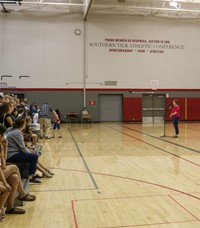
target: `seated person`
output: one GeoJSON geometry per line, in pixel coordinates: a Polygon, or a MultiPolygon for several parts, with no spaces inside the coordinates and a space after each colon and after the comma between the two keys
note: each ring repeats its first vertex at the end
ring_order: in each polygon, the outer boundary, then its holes
{"type": "Polygon", "coordinates": [[[10,186],[7,182],[5,178],[3,173],[2,168],[1,162],[3,158],[2,157],[2,147],[0,143],[0,194],[1,192],[0,197],[0,222],[2,222],[5,218],[5,212],[4,210],[5,204],[8,198],[11,191],[11,187],[10,186]]]}
{"type": "Polygon", "coordinates": [[[30,144],[31,142],[31,148],[34,149],[37,143],[37,135],[32,133],[31,128],[30,130],[30,125],[32,121],[32,120],[29,116],[28,118],[27,116],[26,121],[25,127],[23,131],[24,141],[27,146],[29,142],[30,144]]]}
{"type": "Polygon", "coordinates": [[[25,145],[22,131],[25,127],[25,120],[19,116],[15,121],[12,128],[9,128],[6,133],[6,136],[8,141],[8,145],[7,162],[14,163],[26,163],[28,162],[30,167],[29,170],[29,179],[30,183],[35,184],[37,184],[42,183],[33,177],[36,171],[36,167],[38,159],[38,155],[31,152],[25,145]]]}
{"type": "Polygon", "coordinates": [[[84,107],[82,111],[82,115],[88,115],[90,113],[88,112],[86,107],[84,107]]]}
{"type": "Polygon", "coordinates": [[[22,117],[23,117],[25,111],[24,108],[20,108],[19,107],[18,112],[17,118],[22,117]]]}
{"type": "MultiPolygon", "coordinates": [[[[22,183],[21,178],[18,167],[15,165],[6,165],[5,160],[6,162],[7,156],[8,141],[4,138],[4,133],[6,132],[6,128],[2,125],[0,123],[0,148],[1,166],[3,174],[5,178],[5,182],[4,184],[9,191],[9,195],[7,199],[7,207],[5,213],[8,214],[24,214],[25,210],[19,208],[15,208],[14,205],[14,201],[16,196],[16,192],[20,193],[19,194],[18,196],[18,200],[25,201],[33,201],[37,198],[36,197],[25,192],[22,183]]],[[[2,209],[2,216],[5,217],[4,212],[2,209]]]]}

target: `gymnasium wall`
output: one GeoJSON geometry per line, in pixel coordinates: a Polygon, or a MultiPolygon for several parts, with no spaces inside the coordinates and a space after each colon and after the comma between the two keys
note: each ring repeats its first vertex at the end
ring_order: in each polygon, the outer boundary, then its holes
{"type": "MultiPolygon", "coordinates": [[[[200,44],[199,40],[200,34],[200,22],[194,20],[188,21],[177,19],[168,19],[151,17],[103,16],[98,16],[94,15],[90,17],[88,28],[88,78],[87,82],[117,81],[117,88],[151,88],[151,81],[158,81],[158,88],[191,89],[199,88],[200,82],[200,66],[199,62],[200,52],[200,44]]],[[[106,87],[101,85],[98,87],[106,87]]]]}
{"type": "Polygon", "coordinates": [[[142,121],[142,102],[141,95],[143,91],[151,91],[153,84],[158,82],[158,88],[161,92],[169,94],[170,99],[177,98],[181,99],[182,109],[182,120],[200,120],[200,112],[195,105],[200,103],[200,79],[199,75],[200,69],[199,59],[200,47],[199,37],[200,37],[199,23],[195,21],[187,21],[145,17],[109,16],[96,16],[92,15],[86,25],[86,51],[84,60],[84,23],[81,15],[60,13],[53,14],[36,12],[12,12],[8,14],[0,13],[0,75],[12,75],[12,78],[3,78],[0,82],[6,82],[11,87],[17,88],[7,90],[11,92],[24,93],[30,102],[36,101],[39,105],[44,101],[49,103],[55,108],[59,108],[63,114],[73,111],[80,112],[83,107],[83,92],[84,62],[85,70],[87,107],[95,115],[95,121],[99,121],[99,107],[98,100],[100,94],[122,94],[124,99],[123,106],[123,113],[124,121],[142,121]],[[76,36],[74,32],[77,27],[83,32],[80,36],[76,36]],[[91,110],[88,102],[95,99],[96,104],[91,110]],[[141,94],[132,94],[129,89],[141,92],[141,94]],[[31,77],[18,79],[20,75],[31,77]],[[106,80],[109,85],[104,85],[106,80]],[[118,84],[112,86],[113,82],[118,84]]]}
{"type": "Polygon", "coordinates": [[[78,36],[73,32],[78,28],[83,31],[83,23],[81,15],[69,15],[65,13],[46,13],[48,12],[22,12],[0,13],[0,75],[12,75],[12,78],[3,78],[0,82],[6,82],[8,86],[20,88],[65,88],[67,82],[78,82],[81,84],[71,84],[70,87],[81,87],[83,80],[83,35],[78,36]],[[31,76],[28,78],[23,78],[19,79],[19,75],[26,76],[31,76]]]}

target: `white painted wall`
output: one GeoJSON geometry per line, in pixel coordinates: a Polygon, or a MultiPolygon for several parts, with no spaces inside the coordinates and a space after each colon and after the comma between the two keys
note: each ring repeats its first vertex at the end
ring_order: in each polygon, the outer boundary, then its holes
{"type": "MultiPolygon", "coordinates": [[[[83,23],[81,15],[54,14],[42,13],[20,12],[18,13],[12,12],[9,14],[0,13],[0,75],[13,75],[13,78],[9,79],[4,79],[3,81],[8,83],[9,86],[15,86],[19,88],[66,88],[66,82],[83,82],[83,35],[77,36],[73,33],[76,28],[83,30],[83,23]],[[31,78],[18,80],[19,75],[29,75],[31,78]]],[[[70,87],[80,87],[80,85],[70,85],[70,87]]]]}
{"type": "MultiPolygon", "coordinates": [[[[117,80],[119,88],[151,88],[150,84],[150,80],[159,80],[159,88],[199,88],[200,82],[200,66],[199,62],[200,56],[200,44],[199,40],[200,34],[200,23],[195,21],[185,21],[166,19],[139,17],[135,17],[99,16],[99,17],[92,15],[90,19],[88,27],[88,43],[99,43],[104,42],[106,38],[138,39],[155,40],[170,40],[171,44],[175,44],[184,45],[184,50],[166,50],[164,54],[136,53],[138,52],[128,53],[110,53],[107,48],[94,48],[89,46],[88,51],[88,77],[87,82],[98,82],[108,80],[117,80]]],[[[98,85],[96,87],[100,88],[105,86],[98,85]]]]}
{"type": "MultiPolygon", "coordinates": [[[[187,21],[141,17],[98,16],[90,15],[87,30],[86,75],[87,88],[150,88],[150,80],[159,80],[159,88],[199,88],[200,82],[200,66],[199,62],[200,52],[200,23],[193,21],[187,21]],[[166,50],[164,54],[136,53],[110,53],[107,48],[93,48],[88,45],[91,43],[100,43],[105,42],[105,38],[160,40],[170,40],[171,44],[184,45],[184,50],[166,50]],[[111,80],[118,81],[118,87],[106,87],[100,83],[111,80]]],[[[76,36],[73,31],[77,28],[84,29],[82,15],[70,15],[58,13],[57,14],[22,12],[13,12],[9,14],[0,13],[0,75],[13,75],[12,79],[4,79],[3,82],[7,82],[9,86],[15,86],[19,88],[83,88],[83,65],[84,61],[83,49],[84,45],[83,32],[80,36],[76,36]],[[17,79],[21,75],[29,75],[30,79],[17,79]],[[66,85],[67,82],[78,82],[81,84],[72,84],[66,85]]]]}

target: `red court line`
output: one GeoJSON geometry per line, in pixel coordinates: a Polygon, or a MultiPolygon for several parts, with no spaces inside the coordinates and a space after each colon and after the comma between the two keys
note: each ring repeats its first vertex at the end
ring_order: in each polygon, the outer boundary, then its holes
{"type": "MultiPolygon", "coordinates": [[[[182,223],[198,221],[200,220],[197,218],[185,208],[178,204],[180,206],[195,219],[191,220],[184,221],[166,222],[159,223],[145,224],[127,225],[123,226],[119,226],[105,227],[100,227],[103,228],[115,228],[136,227],[149,226],[162,225],[171,224],[182,223]]],[[[75,223],[76,228],[78,228],[78,224],[76,215],[75,210],[75,202],[84,201],[99,201],[108,200],[125,199],[136,198],[149,197],[149,198],[153,196],[151,195],[144,196],[128,197],[124,197],[106,198],[92,199],[88,199],[72,200],[72,210],[75,223]]],[[[168,197],[173,200],[177,203],[169,194],[168,195],[164,195],[165,196],[163,197],[168,197]]],[[[163,196],[163,195],[156,195],[159,196],[163,196]]],[[[155,195],[152,197],[156,197],[155,195]]]]}
{"type": "Polygon", "coordinates": [[[74,202],[72,199],[71,204],[72,212],[75,224],[75,227],[78,228],[77,218],[76,215],[74,202]]]}
{"type": "Polygon", "coordinates": [[[136,227],[151,226],[162,225],[173,224],[184,223],[195,222],[198,220],[186,220],[188,221],[183,221],[171,222],[159,223],[145,224],[132,225],[120,226],[106,227],[98,227],[101,228],[121,228],[136,227]]]}
{"type": "MultiPolygon", "coordinates": [[[[181,194],[186,195],[190,197],[194,198],[198,200],[200,200],[200,197],[198,197],[191,194],[193,193],[182,192],[184,191],[180,190],[166,186],[150,182],[141,180],[128,177],[126,177],[110,174],[95,172],[91,172],[92,174],[104,176],[116,178],[128,180],[137,182],[150,185],[166,189],[176,192],[181,194]]],[[[77,170],[73,169],[55,168],[51,168],[54,169],[58,169],[70,171],[76,172],[80,172],[88,174],[87,173],[87,171],[77,170]]],[[[198,193],[194,193],[192,194],[196,194],[198,193]]]]}
{"type": "Polygon", "coordinates": [[[169,152],[165,150],[150,143],[143,141],[145,140],[139,139],[133,136],[123,132],[119,130],[109,126],[109,128],[110,128],[116,131],[128,136],[141,142],[155,148],[164,152],[165,153],[169,154],[178,158],[194,165],[200,167],[200,164],[198,164],[187,159],[183,158],[180,156],[173,153],[169,152]]]}
{"type": "Polygon", "coordinates": [[[178,206],[179,204],[179,208],[180,207],[183,209],[194,218],[198,221],[200,222],[200,219],[198,218],[192,213],[182,205],[176,200],[171,196],[169,194],[169,198],[171,198],[178,206]]]}
{"type": "MultiPolygon", "coordinates": [[[[100,173],[96,172],[92,172],[93,174],[105,176],[110,177],[122,179],[124,179],[137,182],[150,185],[158,187],[163,188],[179,193],[190,197],[195,199],[200,200],[200,197],[198,197],[186,192],[184,192],[180,190],[165,186],[158,184],[145,181],[141,180],[139,180],[131,178],[120,176],[109,174],[100,173]]],[[[74,218],[76,228],[78,228],[78,226],[75,210],[74,202],[79,201],[79,200],[73,200],[71,201],[72,207],[72,211],[74,218]]],[[[86,171],[74,170],[68,170],[71,171],[82,172],[87,173],[86,171]]],[[[85,199],[80,199],[80,200],[84,200],[85,199]]],[[[62,170],[66,170],[68,169],[64,169],[62,170]]]]}
{"type": "Polygon", "coordinates": [[[168,194],[158,194],[156,195],[147,195],[137,196],[121,197],[117,197],[103,198],[99,198],[91,199],[91,198],[89,199],[85,198],[87,199],[82,199],[74,200],[74,202],[90,201],[94,201],[109,200],[124,199],[128,199],[141,198],[145,198],[156,197],[160,197],[158,196],[162,197],[166,197],[170,195],[168,194]]]}
{"type": "Polygon", "coordinates": [[[184,195],[185,195],[189,196],[198,200],[200,200],[200,197],[198,197],[186,192],[184,192],[181,190],[176,189],[166,186],[154,183],[147,181],[145,181],[141,180],[128,177],[125,177],[111,174],[107,174],[95,172],[91,172],[94,174],[99,175],[112,177],[122,179],[124,179],[137,182],[150,185],[158,187],[167,189],[173,191],[180,193],[184,195]]]}

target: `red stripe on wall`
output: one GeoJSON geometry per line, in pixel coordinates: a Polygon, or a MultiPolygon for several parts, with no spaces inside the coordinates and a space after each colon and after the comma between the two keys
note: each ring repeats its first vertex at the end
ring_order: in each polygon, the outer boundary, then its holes
{"type": "MultiPolygon", "coordinates": [[[[124,92],[145,92],[182,92],[200,92],[200,89],[186,89],[182,88],[182,89],[175,88],[173,89],[169,88],[165,88],[159,89],[155,91],[151,89],[143,88],[135,88],[137,89],[131,88],[88,88],[85,90],[90,91],[109,91],[113,92],[117,91],[124,92]]],[[[83,91],[83,88],[0,88],[1,91],[83,91]]]]}

